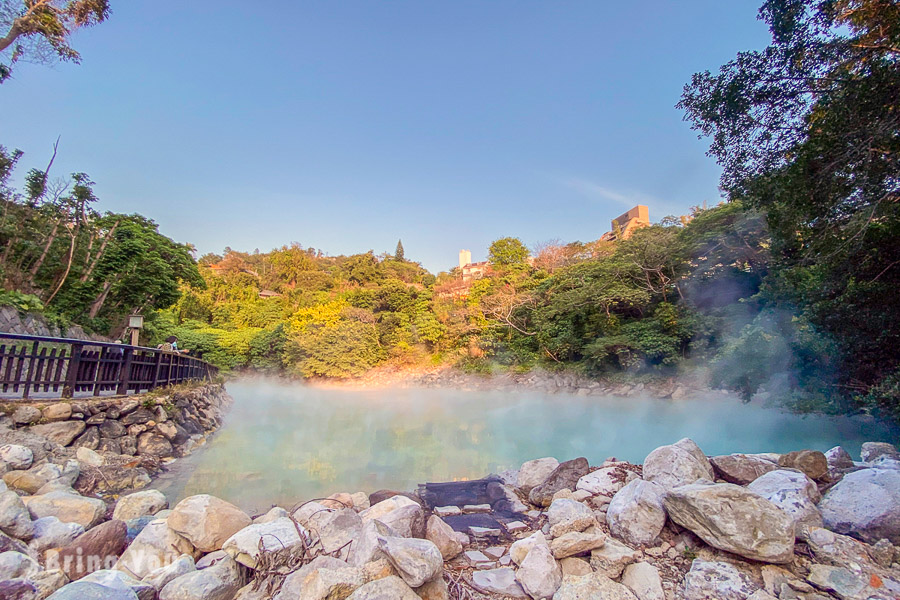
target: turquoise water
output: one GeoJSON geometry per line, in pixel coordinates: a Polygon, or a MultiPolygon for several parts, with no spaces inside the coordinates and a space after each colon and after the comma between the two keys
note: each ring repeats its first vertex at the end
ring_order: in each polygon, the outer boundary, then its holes
{"type": "Polygon", "coordinates": [[[691,436],[708,455],[738,452],[784,452],[800,449],[826,450],[840,443],[856,457],[863,441],[896,441],[894,433],[869,419],[792,414],[756,403],[744,404],[732,396],[715,393],[677,401],[638,397],[591,397],[533,392],[461,391],[442,389],[385,389],[364,391],[314,388],[265,380],[243,380],[226,385],[236,401],[220,431],[203,448],[173,464],[157,483],[173,503],[188,494],[211,493],[251,511],[261,511],[275,504],[285,506],[338,491],[374,491],[381,488],[413,490],[418,483],[482,477],[488,473],[518,467],[523,461],[550,455],[562,460],[584,456],[594,465],[611,456],[639,463],[655,448],[691,436]]]}

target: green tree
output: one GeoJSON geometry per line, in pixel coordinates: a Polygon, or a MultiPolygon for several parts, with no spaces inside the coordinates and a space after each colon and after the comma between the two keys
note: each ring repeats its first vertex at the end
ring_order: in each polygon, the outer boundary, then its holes
{"type": "Polygon", "coordinates": [[[502,269],[526,266],[529,255],[529,250],[518,238],[506,237],[497,240],[492,243],[489,248],[488,259],[491,264],[502,269]]]}
{"type": "Polygon", "coordinates": [[[404,250],[402,243],[402,240],[398,240],[394,255],[394,259],[398,261],[405,261],[404,250]]]}
{"type": "Polygon", "coordinates": [[[21,60],[49,62],[53,56],[63,61],[80,62],[80,55],[70,44],[70,38],[75,31],[106,21],[110,13],[109,0],[0,0],[0,28],[7,30],[0,40],[0,55],[6,54],[8,63],[0,65],[0,83],[10,76],[12,65],[21,60]]]}

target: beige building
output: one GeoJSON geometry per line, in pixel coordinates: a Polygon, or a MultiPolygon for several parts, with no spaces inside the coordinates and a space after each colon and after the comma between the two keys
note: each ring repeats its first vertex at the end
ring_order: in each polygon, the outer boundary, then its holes
{"type": "Polygon", "coordinates": [[[468,282],[482,278],[489,269],[489,263],[486,261],[473,263],[471,259],[471,250],[460,250],[459,255],[459,269],[463,282],[468,282]]]}
{"type": "Polygon", "coordinates": [[[614,241],[627,239],[639,228],[650,226],[649,213],[649,207],[642,205],[638,205],[618,217],[611,222],[611,230],[601,237],[601,241],[614,241]]]}

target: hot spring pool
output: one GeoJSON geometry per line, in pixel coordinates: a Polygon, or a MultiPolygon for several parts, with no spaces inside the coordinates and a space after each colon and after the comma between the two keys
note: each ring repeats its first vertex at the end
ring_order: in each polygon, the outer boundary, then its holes
{"type": "Polygon", "coordinates": [[[891,441],[895,433],[869,419],[792,414],[756,403],[743,404],[734,397],[715,392],[677,401],[638,397],[586,397],[535,392],[459,391],[444,389],[384,389],[363,391],[313,388],[295,384],[255,379],[231,382],[227,386],[235,402],[223,426],[203,448],[176,462],[153,484],[167,494],[171,503],[191,494],[210,493],[234,503],[253,513],[277,504],[283,506],[341,491],[410,490],[419,483],[474,478],[519,466],[523,461],[551,455],[562,461],[584,455],[594,465],[610,456],[640,463],[653,448],[691,436],[707,454],[774,452],[808,449],[826,450],[840,443],[856,457],[863,441],[891,441]]]}

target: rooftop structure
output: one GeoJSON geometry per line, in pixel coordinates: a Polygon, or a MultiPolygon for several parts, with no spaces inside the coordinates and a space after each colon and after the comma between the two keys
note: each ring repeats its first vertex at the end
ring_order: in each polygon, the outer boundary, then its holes
{"type": "Polygon", "coordinates": [[[628,239],[639,228],[650,226],[649,213],[649,207],[642,205],[638,205],[611,221],[611,230],[600,237],[602,241],[615,241],[628,239]]]}

